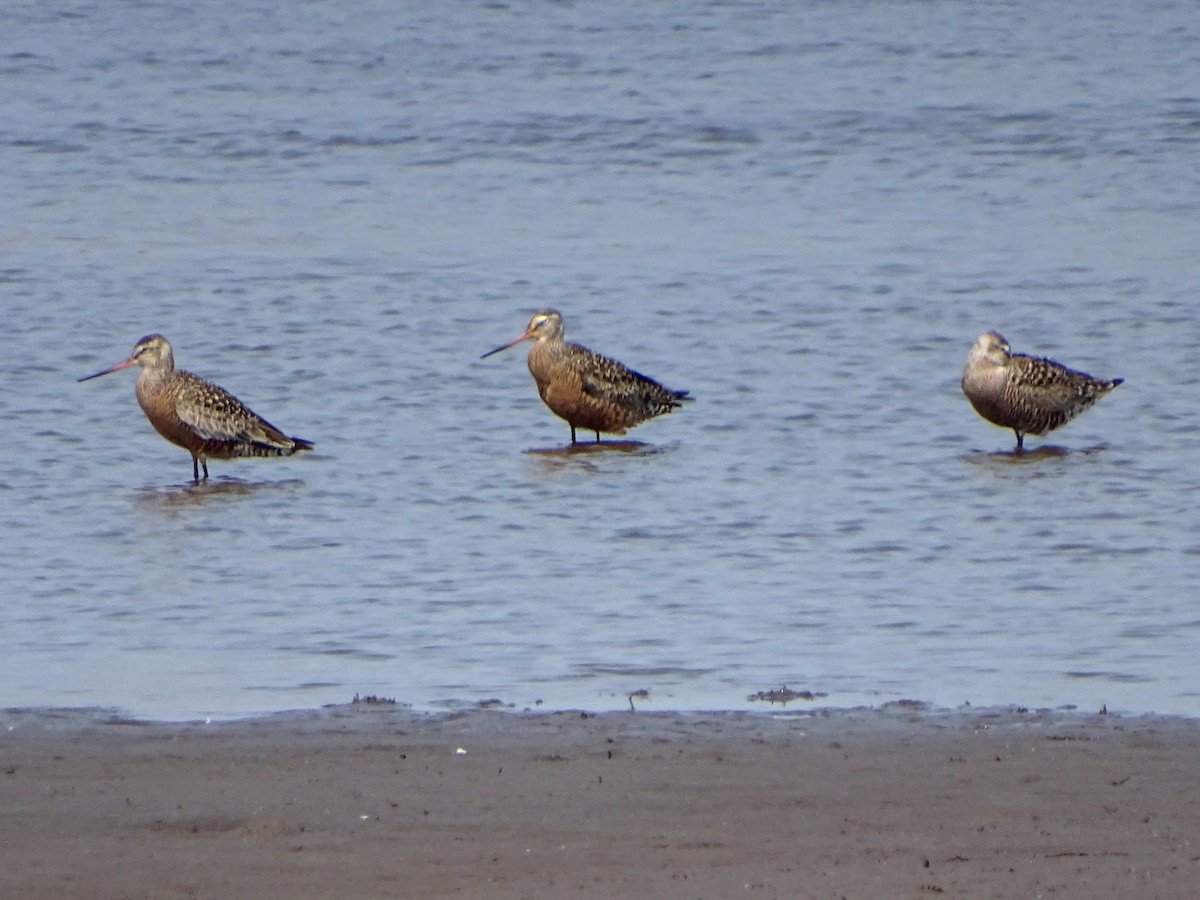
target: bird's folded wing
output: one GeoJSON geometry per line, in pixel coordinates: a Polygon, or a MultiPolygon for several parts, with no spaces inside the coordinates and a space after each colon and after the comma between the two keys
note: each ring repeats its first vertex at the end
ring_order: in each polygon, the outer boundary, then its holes
{"type": "Polygon", "coordinates": [[[216,385],[205,382],[176,397],[175,409],[179,418],[203,440],[244,441],[288,448],[292,441],[245,406],[233,395],[216,385]]]}

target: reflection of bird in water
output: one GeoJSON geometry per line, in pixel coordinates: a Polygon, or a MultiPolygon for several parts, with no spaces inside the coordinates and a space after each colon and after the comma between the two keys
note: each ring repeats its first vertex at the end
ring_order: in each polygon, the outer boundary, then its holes
{"type": "Polygon", "coordinates": [[[1041,435],[1058,428],[1078,415],[1123,382],[1122,378],[1103,380],[1069,368],[1049,359],[1011,353],[1009,343],[998,332],[992,331],[978,337],[970,352],[961,381],[962,390],[976,411],[985,419],[999,426],[1013,429],[1017,438],[1016,451],[1022,451],[1024,434],[1041,435]]]}
{"type": "Polygon", "coordinates": [[[229,392],[189,372],[175,368],[171,346],[164,336],[153,334],[140,339],[129,358],[107,369],[78,380],[83,381],[136,365],[141,369],[136,382],[136,393],[139,404],[152,425],[163,437],[189,451],[192,455],[194,481],[199,483],[201,466],[206,480],[209,476],[206,461],[211,458],[286,456],[311,448],[313,444],[306,440],[287,436],[248,408],[229,392]]]}
{"type": "Polygon", "coordinates": [[[674,391],[616,361],[563,339],[564,326],[561,314],[556,309],[545,309],[534,314],[523,334],[483,355],[482,359],[527,340],[534,340],[528,354],[528,367],[536,382],[540,396],[549,409],[570,425],[572,445],[576,443],[576,427],[596,432],[596,442],[600,442],[600,432],[619,434],[651,418],[669,412],[691,398],[686,391],[674,391]]]}

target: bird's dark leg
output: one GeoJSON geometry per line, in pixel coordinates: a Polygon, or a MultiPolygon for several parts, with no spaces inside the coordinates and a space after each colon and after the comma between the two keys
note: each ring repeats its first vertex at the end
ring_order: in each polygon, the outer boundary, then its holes
{"type": "Polygon", "coordinates": [[[600,432],[597,429],[595,432],[596,437],[595,442],[597,444],[601,442],[600,432]]]}
{"type": "Polygon", "coordinates": [[[1019,453],[1023,452],[1023,434],[1015,429],[1014,429],[1017,439],[1017,444],[1015,452],[1019,453]]]}
{"type": "Polygon", "coordinates": [[[209,480],[209,473],[208,473],[206,460],[202,458],[201,460],[201,464],[203,471],[205,481],[209,480]]]}
{"type": "Polygon", "coordinates": [[[576,436],[576,430],[574,425],[570,425],[571,433],[571,444],[574,445],[577,443],[576,436]]]}
{"type": "Polygon", "coordinates": [[[199,484],[200,480],[199,476],[198,457],[193,453],[193,480],[195,484],[199,484]]]}

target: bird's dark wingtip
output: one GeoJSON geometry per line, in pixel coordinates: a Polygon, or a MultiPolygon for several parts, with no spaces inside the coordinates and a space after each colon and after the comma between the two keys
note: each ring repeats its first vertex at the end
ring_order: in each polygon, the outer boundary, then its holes
{"type": "Polygon", "coordinates": [[[293,437],[291,439],[295,445],[294,449],[296,452],[310,450],[315,446],[313,442],[301,438],[293,437]]]}

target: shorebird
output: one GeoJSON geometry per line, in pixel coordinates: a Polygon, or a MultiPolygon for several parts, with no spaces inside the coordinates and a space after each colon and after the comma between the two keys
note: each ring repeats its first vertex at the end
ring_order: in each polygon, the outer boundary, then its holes
{"type": "Polygon", "coordinates": [[[102,371],[77,380],[81,382],[136,365],[141,368],[135,386],[139,405],[155,429],[167,440],[189,451],[192,457],[194,482],[199,484],[201,467],[204,479],[208,479],[207,459],[228,459],[242,457],[288,456],[313,447],[310,441],[286,435],[252,411],[226,390],[189,372],[175,368],[171,345],[163,335],[151,334],[139,340],[129,358],[102,371]]]}
{"type": "Polygon", "coordinates": [[[528,367],[537,385],[540,396],[550,410],[570,425],[572,445],[576,444],[576,428],[594,431],[599,444],[601,432],[619,434],[651,418],[669,412],[691,398],[688,391],[674,391],[616,361],[576,344],[564,341],[563,317],[556,309],[545,309],[533,314],[524,333],[480,357],[485,358],[527,340],[534,340],[528,355],[528,367]]]}
{"type": "Polygon", "coordinates": [[[1093,405],[1097,399],[1123,383],[1123,378],[1103,380],[1069,368],[1050,359],[1010,353],[1010,344],[998,333],[991,331],[980,336],[971,348],[961,381],[962,390],[976,411],[985,419],[999,426],[1013,429],[1017,439],[1016,451],[1022,451],[1024,434],[1042,435],[1063,425],[1093,405]]]}

